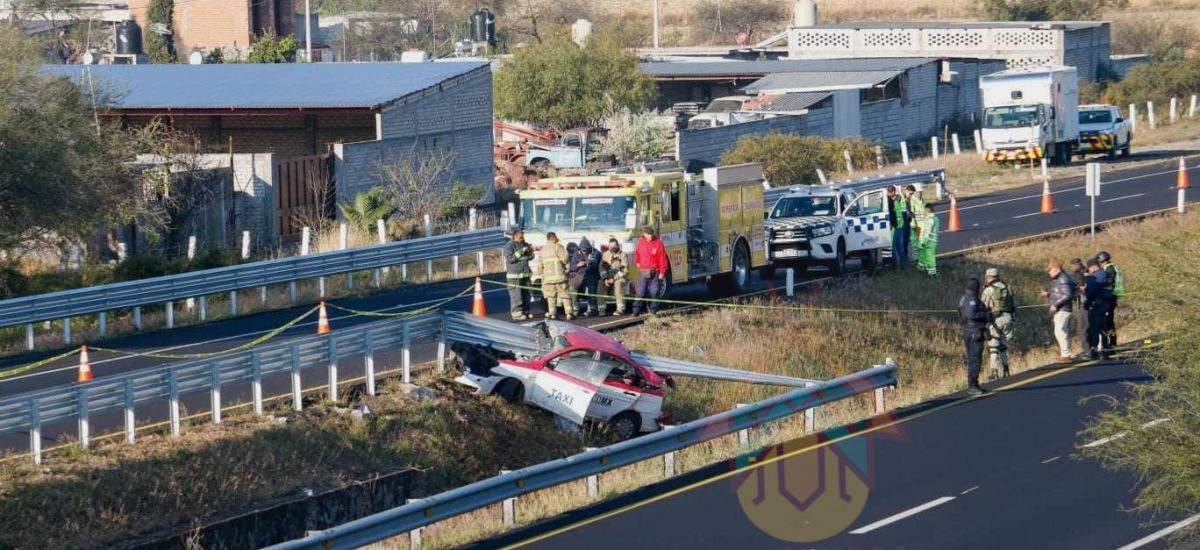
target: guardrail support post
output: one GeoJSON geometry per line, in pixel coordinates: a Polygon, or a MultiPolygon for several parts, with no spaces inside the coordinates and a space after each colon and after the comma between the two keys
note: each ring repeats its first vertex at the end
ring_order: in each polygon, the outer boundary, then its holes
{"type": "MultiPolygon", "coordinates": [[[[409,546],[410,550],[421,550],[423,545],[422,538],[423,527],[418,527],[409,531],[409,546]]],[[[405,504],[409,504],[419,499],[406,499],[405,504]]]]}
{"type": "Polygon", "coordinates": [[[98,330],[100,338],[107,338],[107,316],[106,312],[98,312],[98,330]]]}
{"type": "MultiPolygon", "coordinates": [[[[475,230],[478,228],[478,214],[476,208],[471,208],[469,211],[469,230],[475,230]]],[[[484,255],[483,251],[478,251],[476,254],[476,259],[477,275],[484,275],[484,255]]]]}
{"type": "Polygon", "coordinates": [[[402,381],[405,385],[411,383],[411,345],[410,326],[406,321],[402,326],[402,348],[401,352],[402,374],[402,381]]]}
{"type": "Polygon", "coordinates": [[[1171,97],[1169,107],[1169,119],[1172,124],[1176,122],[1177,118],[1177,97],[1171,97]]]}
{"type": "Polygon", "coordinates": [[[66,344],[72,344],[72,334],[71,319],[72,318],[68,317],[63,319],[62,323],[63,327],[63,342],[66,344]]]}
{"type": "Polygon", "coordinates": [[[261,357],[257,351],[251,354],[252,401],[253,403],[253,410],[255,415],[263,415],[262,382],[261,357]]]}
{"type": "Polygon", "coordinates": [[[939,141],[937,136],[931,136],[931,150],[932,158],[936,160],[940,158],[939,151],[939,141]]]}
{"type": "Polygon", "coordinates": [[[1197,95],[1192,93],[1190,100],[1188,115],[1189,118],[1194,118],[1195,113],[1197,104],[1197,95]]]}
{"type": "Polygon", "coordinates": [[[176,372],[172,369],[168,374],[169,408],[169,415],[170,419],[171,435],[175,437],[179,436],[181,432],[180,411],[178,383],[176,372]]]}
{"type": "MultiPolygon", "coordinates": [[[[376,222],[378,240],[379,244],[385,244],[387,241],[386,226],[384,219],[378,219],[376,222]]],[[[377,267],[374,271],[374,285],[377,289],[381,286],[382,274],[382,269],[377,267]]]]}
{"type": "Polygon", "coordinates": [[[35,348],[35,332],[33,323],[27,323],[25,327],[26,341],[26,346],[28,351],[33,351],[35,348]]]}
{"type": "MultiPolygon", "coordinates": [[[[750,436],[749,429],[748,428],[744,429],[738,430],[737,434],[738,442],[741,447],[745,447],[749,446],[750,440],[750,436]]],[[[736,409],[748,406],[748,404],[742,403],[738,403],[733,407],[736,409]]]]}
{"type": "Polygon", "coordinates": [[[437,347],[437,360],[438,372],[440,373],[445,371],[445,363],[448,334],[448,327],[445,315],[443,315],[442,320],[440,334],[437,347]]]}
{"type": "Polygon", "coordinates": [[[598,497],[599,487],[598,475],[594,474],[586,477],[586,486],[587,496],[589,499],[598,497]]]}
{"type": "Polygon", "coordinates": [[[664,464],[664,478],[669,478],[674,476],[676,472],[675,465],[678,452],[676,450],[663,454],[664,464]]]}
{"type": "MultiPolygon", "coordinates": [[[[342,222],[339,227],[339,250],[344,250],[348,248],[348,227],[346,223],[342,222]]],[[[354,290],[354,272],[352,271],[346,274],[346,284],[348,290],[354,290]]]]}
{"type": "Polygon", "coordinates": [[[207,300],[206,296],[200,296],[198,300],[199,312],[199,319],[202,323],[207,320],[207,300]]]}
{"type": "Polygon", "coordinates": [[[1154,109],[1154,105],[1152,101],[1148,101],[1146,104],[1148,121],[1152,129],[1155,129],[1157,127],[1156,122],[1156,118],[1154,109]]]}
{"type": "Polygon", "coordinates": [[[954,154],[957,155],[961,154],[960,141],[958,134],[951,134],[952,149],[954,154]]]}
{"type": "Polygon", "coordinates": [[[517,497],[511,497],[504,500],[502,504],[503,510],[503,522],[504,526],[509,528],[514,527],[516,523],[515,512],[517,497]]]}
{"type": "MultiPolygon", "coordinates": [[[[429,214],[424,214],[424,235],[426,238],[431,237],[433,233],[432,222],[431,218],[429,214]]],[[[426,282],[432,282],[433,278],[433,260],[426,260],[426,282]]]]}
{"type": "Polygon", "coordinates": [[[329,335],[327,343],[328,347],[328,398],[331,403],[337,401],[338,379],[338,360],[337,343],[333,335],[329,335]]]}
{"type": "Polygon", "coordinates": [[[126,436],[126,440],[128,444],[134,444],[136,439],[135,406],[135,396],[134,392],[133,381],[127,379],[124,384],[124,416],[126,436]]]}
{"type": "Polygon", "coordinates": [[[133,326],[136,331],[142,331],[142,311],[140,306],[135,306],[133,309],[133,326]]]}
{"type": "Polygon", "coordinates": [[[298,344],[293,344],[290,349],[291,359],[291,375],[293,406],[293,410],[298,412],[302,410],[302,396],[300,356],[300,352],[298,344]]]}
{"type": "Polygon", "coordinates": [[[164,304],[165,311],[166,325],[166,329],[170,329],[174,328],[174,319],[173,302],[169,301],[164,304]]]}
{"type": "Polygon", "coordinates": [[[363,359],[364,357],[364,367],[366,382],[366,388],[368,395],[376,396],[376,386],[374,356],[373,335],[368,332],[365,337],[363,359]]]}
{"type": "Polygon", "coordinates": [[[908,149],[906,141],[900,141],[900,147],[901,155],[903,164],[906,166],[910,165],[910,161],[908,149]]]}
{"type": "Polygon", "coordinates": [[[1137,103],[1130,103],[1128,115],[1131,126],[1131,131],[1136,132],[1137,126],[1137,103]]]}
{"type": "Polygon", "coordinates": [[[238,313],[238,305],[237,301],[238,297],[236,290],[229,292],[230,315],[235,317],[238,313]]]}
{"type": "Polygon", "coordinates": [[[290,303],[294,305],[297,300],[297,283],[294,281],[292,281],[288,283],[289,285],[289,297],[290,303]]]}
{"type": "Polygon", "coordinates": [[[806,433],[811,433],[815,432],[815,408],[810,408],[804,410],[804,424],[806,433]]]}
{"type": "Polygon", "coordinates": [[[260,293],[260,303],[264,306],[267,302],[267,287],[261,285],[259,295],[260,293]]]}
{"type": "Polygon", "coordinates": [[[980,129],[974,129],[973,134],[974,142],[976,153],[981,156],[983,155],[983,147],[980,129]]]}
{"type": "Polygon", "coordinates": [[[214,425],[221,423],[221,385],[219,364],[215,361],[211,367],[210,382],[210,392],[211,414],[214,425]]]}
{"type": "Polygon", "coordinates": [[[30,450],[32,459],[35,464],[39,464],[42,462],[41,443],[41,425],[39,403],[37,398],[30,400],[30,450]]]}
{"type": "Polygon", "coordinates": [[[793,268],[787,268],[785,271],[785,281],[786,295],[790,297],[794,295],[795,274],[793,268]]]}
{"type": "Polygon", "coordinates": [[[78,433],[80,445],[85,449],[89,447],[90,439],[89,413],[87,388],[80,388],[77,393],[78,419],[78,433]]]}
{"type": "Polygon", "coordinates": [[[874,391],[874,410],[875,414],[880,414],[886,411],[884,388],[876,388],[874,391]]]}

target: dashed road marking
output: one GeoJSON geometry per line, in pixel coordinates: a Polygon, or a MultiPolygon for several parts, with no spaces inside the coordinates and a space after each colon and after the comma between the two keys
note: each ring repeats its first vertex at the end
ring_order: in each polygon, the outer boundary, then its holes
{"type": "Polygon", "coordinates": [[[1120,197],[1112,198],[1099,201],[1105,203],[1111,202],[1133,198],[1140,197],[1145,195],[1145,193],[1136,193],[1138,194],[1133,194],[1120,197]]]}
{"type": "Polygon", "coordinates": [[[1118,550],[1134,550],[1156,541],[1167,536],[1176,531],[1187,527],[1200,519],[1200,515],[1196,515],[1173,524],[1169,526],[1119,548],[1118,550]]]}
{"type": "Polygon", "coordinates": [[[1059,459],[1061,457],[1059,456],[1055,456],[1053,457],[1048,459],[1041,462],[1043,464],[1047,464],[1051,462],[1053,462],[1059,459]]]}
{"type": "Polygon", "coordinates": [[[850,532],[850,534],[864,534],[899,521],[927,510],[946,503],[955,499],[956,497],[945,496],[926,503],[870,524],[850,532]]]}

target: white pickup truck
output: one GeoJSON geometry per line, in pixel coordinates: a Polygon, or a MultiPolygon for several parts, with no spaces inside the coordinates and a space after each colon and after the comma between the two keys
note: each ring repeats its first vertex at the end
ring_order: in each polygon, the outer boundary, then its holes
{"type": "Polygon", "coordinates": [[[1078,116],[1080,140],[1078,154],[1081,159],[1087,154],[1105,154],[1110,159],[1115,159],[1118,152],[1124,157],[1129,157],[1132,136],[1131,123],[1123,117],[1119,107],[1112,105],[1080,105],[1078,116]]]}
{"type": "Polygon", "coordinates": [[[776,267],[792,267],[802,273],[813,265],[824,265],[837,274],[845,273],[847,257],[861,257],[864,269],[875,269],[881,265],[884,252],[890,252],[891,232],[884,186],[858,193],[835,185],[803,186],[780,197],[769,213],[765,223],[768,234],[769,263],[764,273],[768,278],[773,276],[776,267]]]}

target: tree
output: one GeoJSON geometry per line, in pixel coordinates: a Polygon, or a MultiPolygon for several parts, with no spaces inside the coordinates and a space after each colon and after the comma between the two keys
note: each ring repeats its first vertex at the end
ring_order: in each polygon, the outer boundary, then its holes
{"type": "Polygon", "coordinates": [[[511,61],[503,65],[495,74],[495,112],[501,118],[532,122],[544,122],[559,130],[585,124],[596,124],[607,114],[621,108],[627,108],[634,112],[642,112],[655,96],[655,84],[638,70],[638,58],[623,48],[618,41],[603,35],[593,35],[582,48],[563,36],[518,50],[511,61]]]}
{"type": "Polygon", "coordinates": [[[602,125],[609,130],[609,134],[601,143],[599,154],[614,156],[625,161],[642,161],[659,159],[673,150],[673,134],[674,130],[672,118],[650,113],[634,113],[628,109],[624,108],[603,120],[602,125]]]}
{"type": "Polygon", "coordinates": [[[755,37],[759,31],[765,28],[773,29],[787,22],[788,13],[785,9],[786,4],[773,0],[704,0],[696,6],[696,16],[706,30],[710,31],[714,42],[728,44],[736,33],[745,32],[751,38],[755,37]]]}
{"type": "Polygon", "coordinates": [[[721,164],[735,164],[753,162],[763,163],[766,179],[774,185],[788,185],[796,183],[812,182],[817,179],[816,170],[820,169],[828,175],[845,171],[844,151],[849,151],[856,166],[868,166],[874,163],[873,145],[861,138],[842,139],[772,133],[765,135],[746,135],[739,139],[734,147],[726,151],[721,157],[721,164]]]}
{"type": "Polygon", "coordinates": [[[1128,0],[979,0],[980,6],[990,19],[1009,21],[1083,20],[1096,18],[1104,11],[1110,9],[1122,9],[1128,6],[1128,0]]]}
{"type": "Polygon", "coordinates": [[[173,10],[174,4],[173,0],[151,0],[148,17],[150,24],[144,35],[144,44],[147,55],[156,63],[172,63],[176,61],[176,53],[174,45],[173,20],[173,10]]]}
{"type": "Polygon", "coordinates": [[[445,192],[453,187],[455,152],[447,150],[420,151],[415,144],[406,153],[391,161],[381,163],[378,168],[384,190],[390,198],[395,220],[402,226],[401,233],[416,234],[421,233],[425,215],[436,221],[441,215],[445,192]]]}
{"type": "MultiPolygon", "coordinates": [[[[1094,441],[1107,437],[1107,444],[1080,448],[1082,457],[1098,459],[1107,469],[1131,472],[1138,478],[1139,486],[1133,511],[1156,516],[1174,515],[1191,516],[1200,508],[1200,419],[1200,328],[1200,318],[1193,309],[1188,311],[1172,306],[1173,310],[1188,316],[1178,325],[1189,328],[1169,339],[1157,353],[1147,355],[1142,364],[1152,379],[1145,383],[1129,385],[1131,397],[1123,403],[1109,397],[1110,409],[1092,420],[1080,436],[1081,441],[1094,441]]],[[[1187,541],[1178,548],[1194,548],[1200,540],[1200,526],[1192,526],[1179,535],[1187,541]]]]}
{"type": "Polygon", "coordinates": [[[271,32],[259,37],[252,47],[246,59],[247,63],[291,63],[295,61],[297,48],[297,39],[292,35],[278,37],[271,32]]]}
{"type": "Polygon", "coordinates": [[[1146,64],[1134,67],[1121,81],[1110,84],[1104,92],[1105,101],[1119,105],[1152,101],[1164,106],[1168,102],[1170,97],[1186,97],[1200,89],[1200,60],[1194,59],[1146,64]]]}
{"type": "Polygon", "coordinates": [[[377,220],[388,218],[395,211],[391,197],[386,188],[376,186],[365,192],[356,194],[352,203],[342,203],[337,206],[348,223],[361,231],[369,232],[375,229],[377,220]]]}

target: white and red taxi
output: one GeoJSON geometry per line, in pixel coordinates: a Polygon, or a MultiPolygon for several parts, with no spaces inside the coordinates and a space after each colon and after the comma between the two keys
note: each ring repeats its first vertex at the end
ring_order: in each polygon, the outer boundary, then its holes
{"type": "Polygon", "coordinates": [[[545,326],[553,341],[553,348],[542,356],[533,358],[499,359],[493,367],[468,369],[455,380],[476,389],[479,394],[496,394],[511,402],[523,402],[545,409],[578,424],[588,420],[607,424],[616,437],[625,439],[647,432],[657,431],[666,419],[662,410],[665,386],[672,385],[671,377],[661,375],[633,360],[628,349],[618,341],[593,330],[568,323],[548,320],[545,326]]]}

